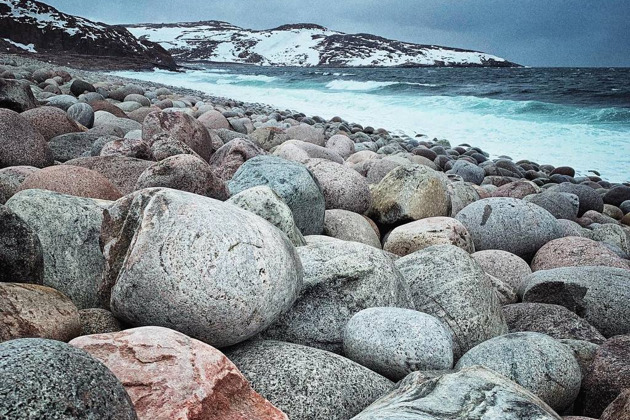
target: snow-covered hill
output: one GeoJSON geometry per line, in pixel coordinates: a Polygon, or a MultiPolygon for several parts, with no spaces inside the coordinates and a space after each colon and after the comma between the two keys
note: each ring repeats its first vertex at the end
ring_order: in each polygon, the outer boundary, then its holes
{"type": "Polygon", "coordinates": [[[367,34],[346,34],[312,24],[285,25],[271,30],[254,30],[244,29],[219,20],[189,23],[124,25],[137,37],[159,43],[179,61],[204,61],[284,66],[325,66],[348,67],[371,66],[381,67],[398,66],[514,66],[515,64],[496,56],[480,52],[430,45],[423,45],[401,42],[367,34]]]}
{"type": "Polygon", "coordinates": [[[106,57],[124,57],[130,60],[140,60],[156,66],[174,68],[175,64],[169,53],[157,44],[144,40],[139,40],[123,27],[94,22],[80,17],[63,13],[52,7],[38,1],[26,0],[0,0],[0,37],[9,48],[22,52],[57,54],[73,54],[106,57]]]}

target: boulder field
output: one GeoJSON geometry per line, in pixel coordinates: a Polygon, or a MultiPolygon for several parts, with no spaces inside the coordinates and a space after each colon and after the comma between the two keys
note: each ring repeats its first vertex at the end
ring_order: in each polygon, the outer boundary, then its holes
{"type": "Polygon", "coordinates": [[[18,58],[0,59],[0,419],[280,420],[630,419],[630,186],[535,162],[492,157],[479,147],[423,137],[411,138],[336,118],[328,119],[146,82],[140,82],[18,58]]]}

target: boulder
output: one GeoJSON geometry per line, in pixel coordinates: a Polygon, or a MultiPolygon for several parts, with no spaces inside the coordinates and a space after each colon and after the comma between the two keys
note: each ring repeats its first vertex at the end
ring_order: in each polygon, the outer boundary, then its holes
{"type": "Polygon", "coordinates": [[[53,164],[53,155],[45,139],[27,119],[12,110],[0,108],[0,149],[2,152],[0,155],[0,169],[7,167],[25,165],[40,168],[49,166],[53,164]]]}
{"type": "Polygon", "coordinates": [[[52,339],[62,341],[68,341],[80,335],[81,331],[78,310],[71,300],[56,290],[45,286],[31,284],[11,283],[0,283],[0,342],[21,338],[27,338],[31,337],[52,339]]]}
{"type": "Polygon", "coordinates": [[[308,159],[312,158],[317,159],[325,159],[336,163],[343,164],[345,160],[336,152],[324,147],[318,146],[314,144],[297,140],[289,140],[277,147],[274,151],[274,155],[290,160],[303,163],[308,159]]]}
{"type": "Polygon", "coordinates": [[[580,389],[581,377],[580,368],[570,349],[547,335],[533,332],[521,332],[509,334],[491,339],[478,345],[463,355],[456,365],[456,369],[460,369],[480,365],[493,370],[527,389],[547,403],[555,410],[561,412],[570,406],[576,398],[580,389]]]}
{"type": "Polygon", "coordinates": [[[485,250],[476,252],[471,255],[486,273],[497,278],[510,285],[517,290],[521,287],[521,283],[525,277],[532,273],[530,268],[526,261],[519,257],[509,252],[500,250],[485,250]]]}
{"type": "Polygon", "coordinates": [[[629,232],[619,225],[609,224],[602,224],[592,229],[589,234],[590,239],[597,241],[607,246],[613,246],[622,251],[624,258],[628,258],[630,254],[630,236],[629,232]]]}
{"type": "Polygon", "coordinates": [[[124,195],[128,194],[134,191],[138,179],[143,172],[155,162],[122,156],[111,155],[113,156],[99,156],[78,158],[65,162],[68,165],[83,167],[97,172],[106,178],[124,195]]]}
{"type": "Polygon", "coordinates": [[[115,200],[121,197],[121,193],[115,188],[109,180],[101,175],[97,172],[81,167],[66,164],[48,167],[29,175],[23,183],[19,187],[18,191],[23,191],[31,189],[36,189],[47,190],[78,197],[94,198],[104,200],[115,200]]]}
{"type": "Polygon", "coordinates": [[[445,216],[449,214],[451,205],[448,191],[446,178],[437,172],[425,166],[419,165],[410,165],[408,166],[401,166],[388,173],[372,190],[373,204],[370,210],[371,218],[379,223],[391,225],[404,223],[429,217],[445,216]]]}
{"type": "Polygon", "coordinates": [[[248,160],[259,155],[264,155],[267,153],[254,143],[246,139],[237,138],[228,142],[217,150],[212,156],[209,161],[210,165],[217,176],[226,181],[230,180],[241,166],[248,160]]]}
{"type": "Polygon", "coordinates": [[[140,419],[197,419],[220,420],[287,420],[287,416],[254,391],[235,365],[219,351],[211,346],[172,330],[160,327],[143,327],[123,331],[82,337],[73,340],[70,344],[87,352],[106,366],[123,383],[140,419]]]}
{"type": "Polygon", "coordinates": [[[0,169],[0,204],[4,204],[9,198],[15,194],[24,180],[31,174],[39,170],[40,169],[30,166],[12,166],[6,168],[0,169]]]}
{"type": "Polygon", "coordinates": [[[326,420],[345,420],[354,416],[383,394],[391,390],[393,383],[376,373],[341,356],[314,348],[284,342],[263,340],[245,343],[229,351],[226,355],[250,382],[252,388],[293,419],[326,420]]]}
{"type": "Polygon", "coordinates": [[[604,203],[602,197],[593,189],[587,186],[574,184],[567,182],[565,182],[558,185],[551,187],[550,191],[567,193],[576,195],[579,200],[579,206],[578,217],[580,217],[586,212],[590,210],[594,210],[601,213],[603,210],[604,203]]]}
{"type": "Polygon", "coordinates": [[[326,142],[323,129],[311,126],[307,124],[301,124],[289,128],[284,131],[289,137],[289,139],[299,140],[310,143],[320,146],[324,147],[326,142]]]}
{"type": "Polygon", "coordinates": [[[262,185],[266,185],[273,189],[285,202],[291,210],[296,224],[303,235],[320,234],[323,230],[325,211],[325,201],[321,188],[316,179],[304,165],[272,156],[257,156],[243,163],[229,183],[230,194],[234,195],[249,188],[262,185]]]}
{"type": "Polygon", "coordinates": [[[624,185],[613,186],[603,197],[604,204],[607,204],[619,207],[624,201],[630,200],[630,186],[624,185]]]}
{"type": "Polygon", "coordinates": [[[95,143],[103,138],[104,136],[87,132],[78,132],[74,133],[62,134],[51,139],[48,143],[48,145],[52,152],[55,161],[63,162],[84,156],[89,156],[95,143]]]}
{"type": "Polygon", "coordinates": [[[376,248],[380,249],[381,245],[379,236],[366,217],[350,211],[339,209],[333,209],[325,211],[324,231],[324,235],[346,241],[357,242],[372,246],[376,248]]]}
{"type": "Polygon", "coordinates": [[[605,409],[600,418],[600,420],[630,420],[630,389],[626,389],[620,393],[618,397],[605,409]]]}
{"type": "Polygon", "coordinates": [[[172,137],[188,145],[207,162],[215,150],[211,136],[206,127],[189,115],[184,113],[164,112],[156,112],[149,113],[142,124],[142,139],[152,146],[156,134],[167,133],[172,137]]]}
{"type": "Polygon", "coordinates": [[[584,415],[599,418],[604,410],[626,389],[630,388],[630,335],[619,335],[608,340],[598,348],[594,359],[591,368],[583,380],[582,387],[576,406],[576,411],[584,415]]]}
{"type": "Polygon", "coordinates": [[[484,179],[485,175],[483,168],[465,160],[457,160],[453,165],[453,167],[445,173],[460,176],[465,182],[469,182],[480,186],[484,179]]]}
{"type": "Polygon", "coordinates": [[[541,190],[532,181],[519,180],[498,187],[492,194],[493,197],[509,197],[513,198],[522,199],[526,196],[537,193],[541,190]]]}
{"type": "Polygon", "coordinates": [[[320,185],[322,189],[325,201],[326,209],[339,209],[346,210],[361,214],[367,211],[370,207],[372,203],[372,197],[366,179],[354,170],[340,164],[324,159],[307,159],[304,164],[311,172],[320,185]]]}
{"type": "Polygon", "coordinates": [[[120,323],[113,315],[110,311],[100,308],[79,309],[79,315],[81,326],[81,334],[82,336],[94,334],[99,334],[122,331],[122,327],[120,323]]]}
{"type": "Polygon", "coordinates": [[[306,241],[295,224],[291,210],[277,193],[267,186],[259,186],[247,189],[231,197],[227,202],[263,218],[286,234],[287,236],[296,247],[305,245],[306,241]]]}
{"type": "Polygon", "coordinates": [[[526,260],[531,259],[538,250],[549,241],[560,237],[561,231],[556,219],[549,212],[538,206],[518,199],[498,197],[479,200],[469,205],[459,212],[456,217],[467,229],[471,235],[477,251],[492,249],[504,250],[513,253],[526,260]]]}
{"type": "Polygon", "coordinates": [[[400,256],[404,256],[433,245],[441,245],[445,244],[457,246],[469,253],[474,253],[474,245],[471,236],[463,225],[456,219],[445,217],[431,217],[402,225],[391,231],[384,243],[383,249],[400,256]]]}
{"type": "Polygon", "coordinates": [[[539,194],[533,194],[523,197],[525,201],[535,204],[545,209],[558,219],[575,220],[577,217],[579,209],[579,199],[577,195],[568,193],[547,190],[539,194]]]}
{"type": "Polygon", "coordinates": [[[100,293],[103,302],[109,306],[116,317],[134,326],[154,325],[172,328],[217,347],[229,346],[249,338],[266,328],[294,303],[302,281],[302,268],[294,247],[283,233],[263,219],[237,207],[209,198],[177,190],[153,188],[133,193],[116,202],[105,212],[101,240],[106,263],[100,293]]]}
{"type": "Polygon", "coordinates": [[[446,374],[427,381],[420,372],[413,373],[399,383],[398,387],[375,402],[352,420],[438,420],[487,418],[501,420],[560,420],[559,416],[545,402],[523,387],[495,372],[481,366],[475,366],[450,374],[446,374]]]}
{"type": "Polygon", "coordinates": [[[122,139],[116,139],[109,141],[102,145],[100,152],[98,154],[101,156],[121,156],[149,160],[153,160],[151,149],[148,143],[140,139],[126,137],[122,139]]]}
{"type": "Polygon", "coordinates": [[[480,343],[507,332],[507,328],[497,295],[490,281],[481,268],[467,252],[453,245],[435,245],[396,260],[395,264],[409,285],[416,310],[435,316],[450,328],[453,333],[454,358],[458,359],[465,352],[480,343]]]}
{"type": "Polygon", "coordinates": [[[7,203],[7,207],[28,224],[38,236],[42,247],[44,262],[44,273],[43,284],[58,290],[71,299],[78,308],[98,307],[97,286],[100,281],[104,261],[99,245],[99,239],[103,214],[103,208],[108,202],[66,195],[44,190],[25,190],[13,196],[7,203]]]}
{"type": "Polygon", "coordinates": [[[297,300],[293,306],[263,333],[263,337],[296,343],[339,353],[343,352],[343,331],[350,318],[359,311],[372,307],[389,307],[414,308],[406,283],[396,268],[392,259],[381,250],[360,243],[333,240],[300,247],[297,250],[304,268],[304,284],[297,300]]]}
{"type": "MultiPolygon", "coordinates": [[[[252,140],[265,150],[268,151],[290,139],[290,138],[282,129],[274,127],[262,127],[258,128],[248,135],[252,140]]],[[[221,135],[221,131],[219,131],[219,135],[221,135]]]]}
{"type": "Polygon", "coordinates": [[[347,159],[351,155],[355,153],[355,143],[347,135],[338,134],[330,137],[326,142],[325,147],[339,154],[343,159],[347,159]]]}
{"type": "Polygon", "coordinates": [[[508,327],[510,332],[536,332],[545,334],[557,339],[563,339],[582,340],[600,344],[605,341],[604,336],[586,321],[563,306],[550,304],[527,302],[503,306],[503,310],[508,327]]]}
{"type": "Polygon", "coordinates": [[[46,141],[47,141],[59,135],[81,131],[75,122],[68,117],[67,113],[57,107],[43,106],[23,112],[20,115],[30,122],[34,128],[40,132],[46,141]]]}
{"type": "Polygon", "coordinates": [[[20,217],[7,206],[0,205],[0,282],[29,283],[42,284],[44,276],[44,261],[41,243],[36,231],[20,217]]]}
{"type": "Polygon", "coordinates": [[[34,338],[26,338],[0,343],[0,397],[0,417],[8,419],[55,419],[74,420],[85,419],[136,420],[137,416],[132,403],[123,386],[110,370],[87,353],[60,341],[34,338]]]}
{"type": "Polygon", "coordinates": [[[586,266],[606,266],[626,269],[630,270],[630,266],[627,261],[622,259],[612,252],[603,244],[587,238],[575,237],[564,237],[549,242],[541,248],[536,254],[531,264],[532,271],[548,270],[561,267],[586,266]]]}
{"type": "Polygon", "coordinates": [[[592,365],[597,350],[600,346],[594,343],[588,341],[568,339],[559,339],[558,341],[571,349],[576,360],[580,366],[583,378],[586,376],[592,365]]]}
{"type": "MultiPolygon", "coordinates": [[[[69,95],[57,95],[45,100],[46,105],[49,106],[56,107],[63,110],[63,111],[67,111],[70,107],[78,102],[77,98],[73,96],[69,95]]],[[[108,102],[102,101],[105,103],[113,107],[115,106],[108,102]]]]}
{"type": "Polygon", "coordinates": [[[630,298],[630,271],[618,268],[602,267],[565,267],[550,270],[538,271],[524,279],[522,288],[518,291],[524,302],[536,302],[562,305],[582,317],[606,337],[630,333],[630,307],[626,304],[630,298]]]}
{"type": "Polygon", "coordinates": [[[452,203],[451,208],[450,217],[454,217],[464,208],[470,204],[481,199],[482,198],[477,187],[473,184],[461,182],[454,182],[448,184],[450,198],[452,203]]]}
{"type": "Polygon", "coordinates": [[[86,103],[77,103],[68,108],[67,113],[68,117],[72,120],[77,122],[85,127],[90,128],[93,126],[95,116],[94,111],[90,105],[86,103]]]}
{"type": "Polygon", "coordinates": [[[85,81],[78,79],[74,79],[70,86],[70,91],[74,96],[78,97],[82,94],[86,92],[96,92],[95,88],[92,84],[85,81]]]}
{"type": "Polygon", "coordinates": [[[25,84],[20,81],[0,78],[0,108],[5,108],[19,113],[36,107],[36,101],[28,84],[25,84]]]}
{"type": "Polygon", "coordinates": [[[435,317],[409,309],[380,307],[362,310],[353,316],[345,327],[343,338],[343,349],[346,357],[394,381],[401,380],[411,372],[421,370],[444,370],[451,369],[453,364],[453,347],[450,329],[446,327],[435,317]]]}
{"type": "Polygon", "coordinates": [[[202,124],[208,129],[214,129],[212,130],[221,129],[230,129],[230,124],[228,120],[224,117],[222,113],[214,110],[211,110],[204,113],[198,117],[198,121],[202,124]]]}
{"type": "Polygon", "coordinates": [[[149,166],[139,177],[134,189],[139,190],[146,188],[157,187],[162,187],[175,189],[213,198],[220,200],[226,200],[229,196],[225,183],[213,171],[209,165],[198,157],[186,154],[181,154],[164,159],[149,166]]]}

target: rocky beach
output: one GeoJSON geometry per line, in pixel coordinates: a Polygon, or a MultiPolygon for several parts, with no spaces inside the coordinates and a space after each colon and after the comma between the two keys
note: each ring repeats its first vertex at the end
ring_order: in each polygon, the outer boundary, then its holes
{"type": "Polygon", "coordinates": [[[396,134],[397,127],[373,127],[344,120],[343,111],[331,119],[161,84],[158,75],[152,83],[54,64],[19,55],[0,54],[0,419],[365,420],[527,419],[630,420],[630,183],[611,183],[594,171],[580,177],[573,168],[511,158],[509,149],[496,159],[477,145],[396,134]]]}

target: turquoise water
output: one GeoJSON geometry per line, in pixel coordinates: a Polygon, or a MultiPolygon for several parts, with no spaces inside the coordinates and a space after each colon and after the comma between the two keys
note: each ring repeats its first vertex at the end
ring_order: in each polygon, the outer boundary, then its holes
{"type": "Polygon", "coordinates": [[[418,134],[447,139],[453,144],[468,143],[482,148],[495,156],[508,155],[515,159],[528,159],[543,163],[573,166],[580,174],[592,169],[598,170],[604,178],[614,182],[630,181],[630,69],[346,69],[265,68],[246,66],[215,67],[192,69],[184,73],[157,71],[152,73],[118,72],[118,75],[205,91],[210,94],[250,102],[258,102],[328,118],[337,115],[347,120],[414,136],[418,134]]]}

